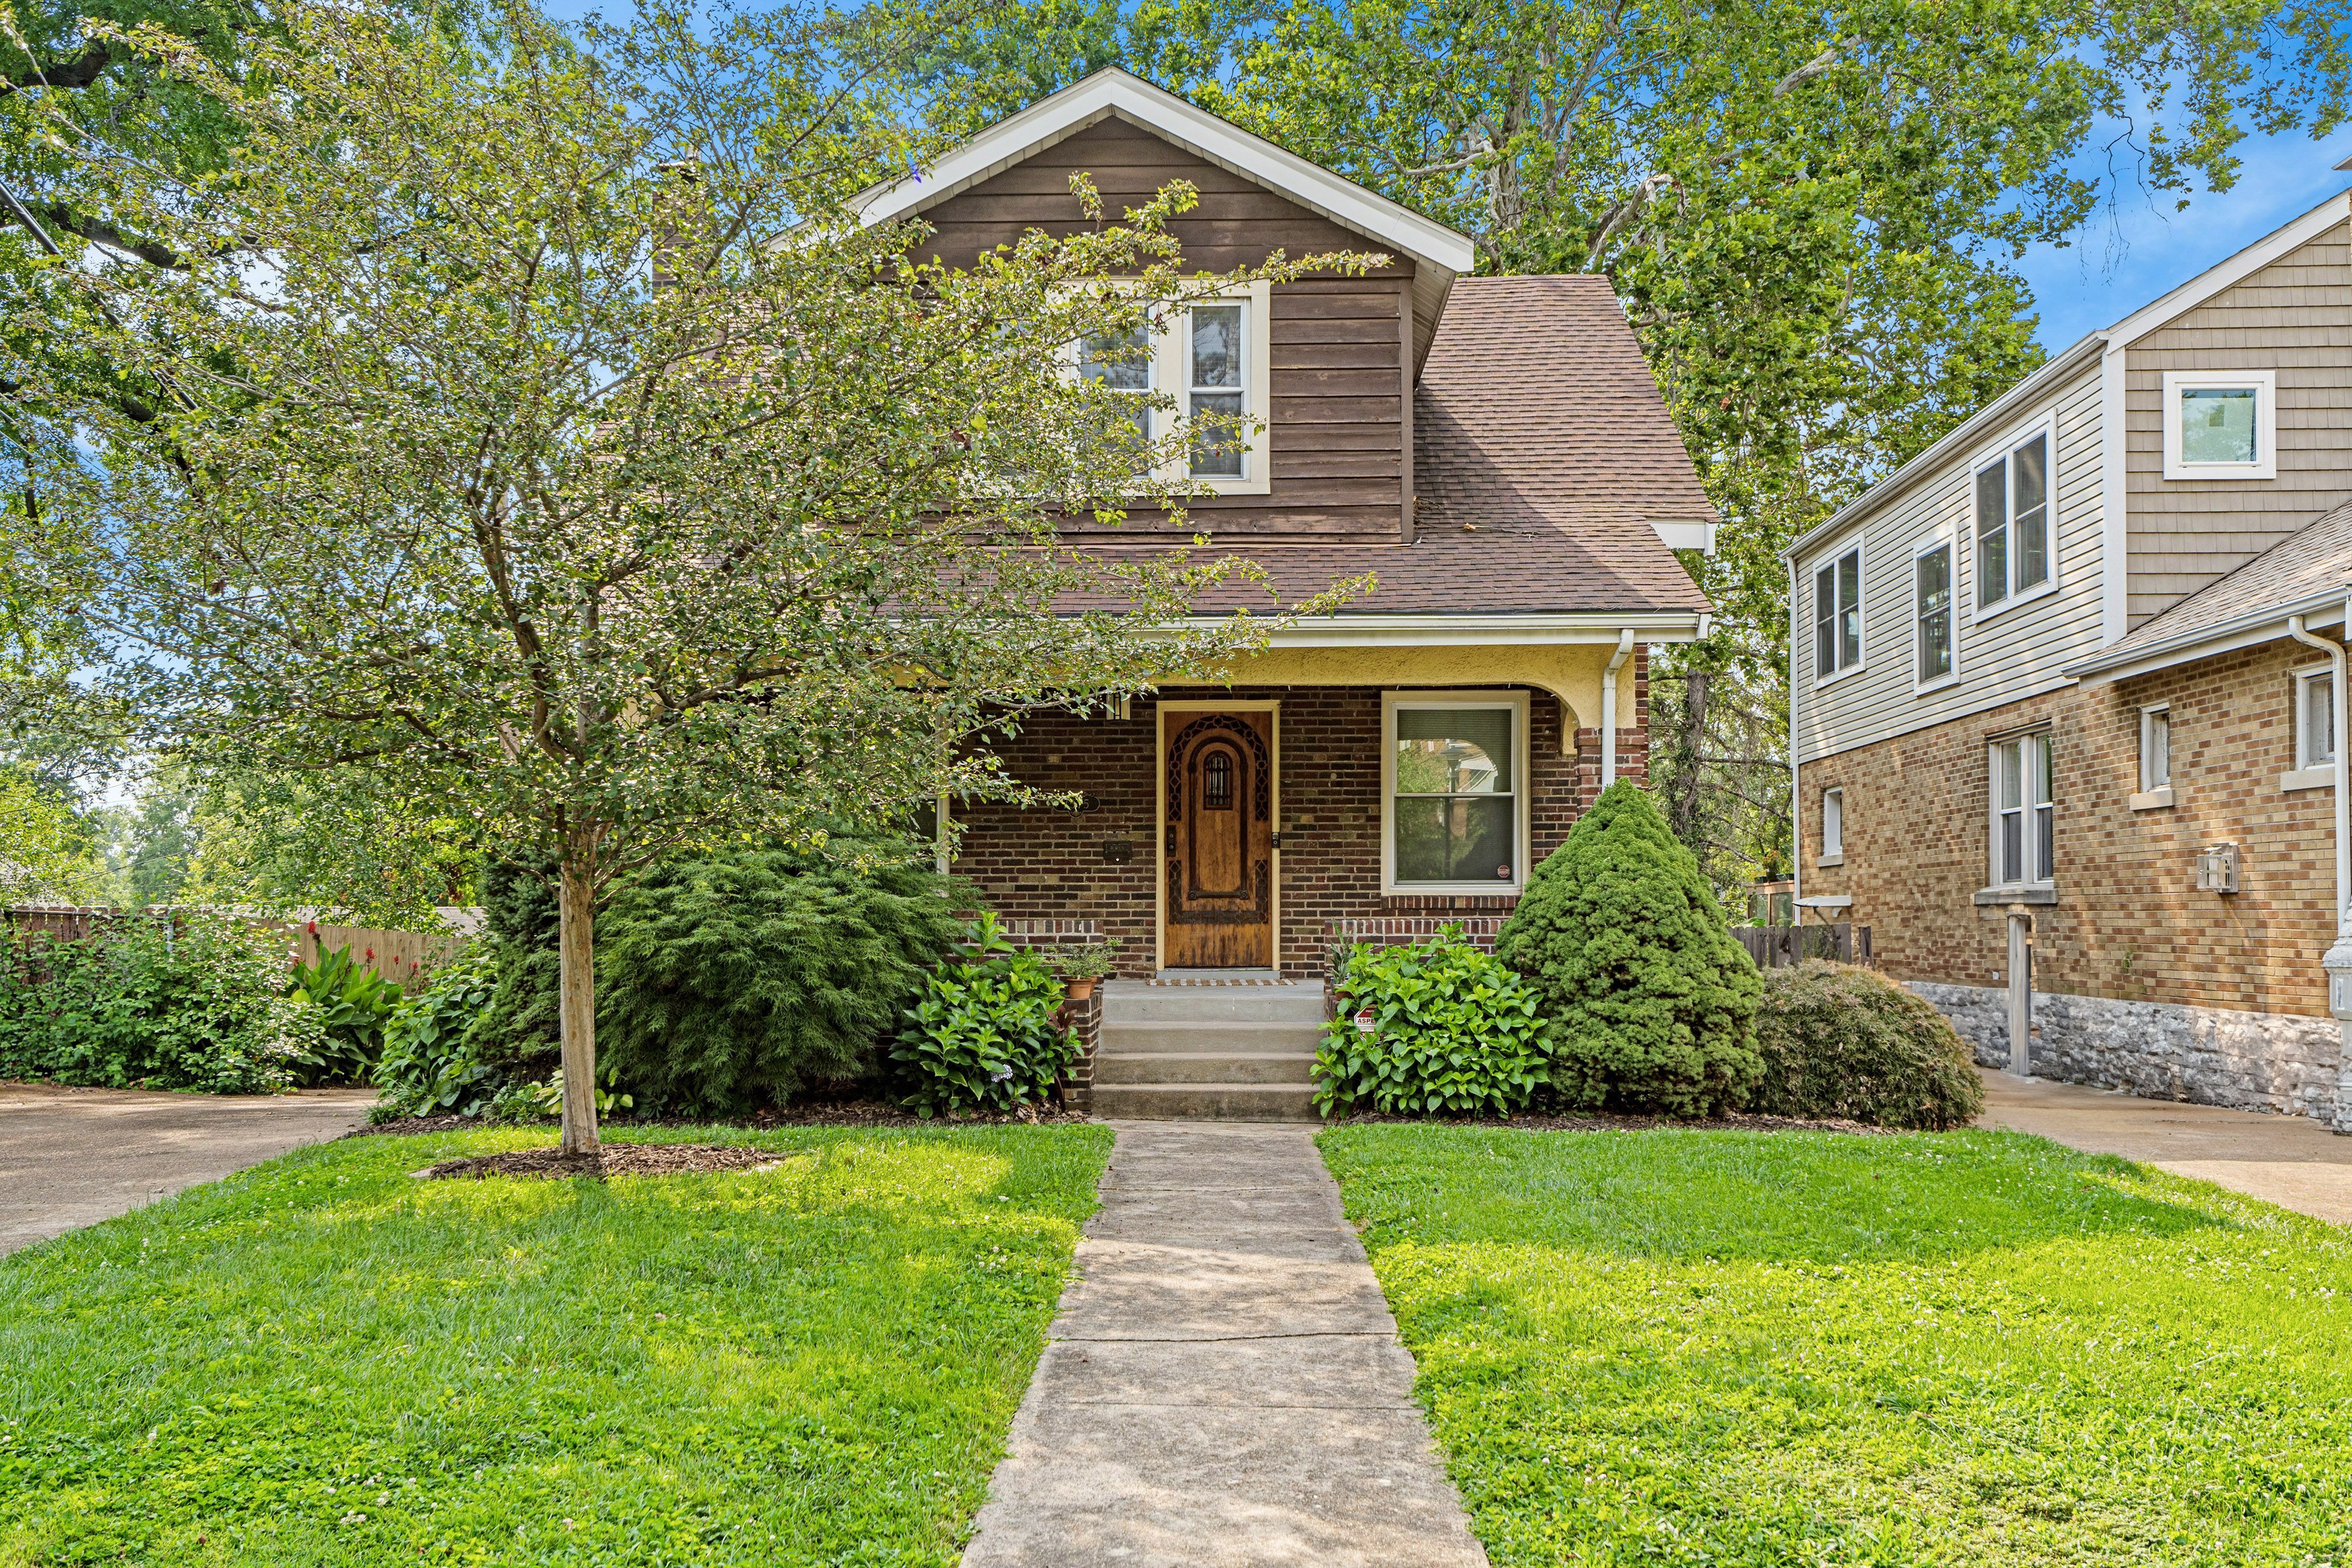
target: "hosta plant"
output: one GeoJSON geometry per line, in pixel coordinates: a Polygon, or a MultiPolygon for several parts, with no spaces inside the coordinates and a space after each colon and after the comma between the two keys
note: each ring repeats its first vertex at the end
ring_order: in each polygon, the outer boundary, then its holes
{"type": "Polygon", "coordinates": [[[1340,1014],[1328,1024],[1314,1069],[1315,1106],[1328,1117],[1362,1110],[1390,1114],[1505,1114],[1524,1108],[1549,1082],[1549,1054],[1538,1013],[1538,993],[1528,981],[1449,928],[1429,941],[1389,947],[1357,946],[1345,956],[1337,981],[1340,1014]]]}
{"type": "Polygon", "coordinates": [[[469,1042],[470,1029],[490,1005],[499,975],[497,951],[488,943],[478,943],[434,972],[428,988],[404,997],[384,1027],[384,1042],[373,1076],[382,1093],[375,1113],[378,1119],[449,1114],[478,1115],[509,1079],[499,1064],[483,1061],[469,1042]]]}
{"type": "Polygon", "coordinates": [[[1046,1100],[1078,1054],[1077,1036],[1057,1021],[1066,987],[1046,962],[1032,951],[1015,947],[1000,935],[993,915],[983,915],[947,961],[928,977],[889,1055],[892,1073],[900,1100],[925,1116],[1005,1111],[1046,1100]]]}

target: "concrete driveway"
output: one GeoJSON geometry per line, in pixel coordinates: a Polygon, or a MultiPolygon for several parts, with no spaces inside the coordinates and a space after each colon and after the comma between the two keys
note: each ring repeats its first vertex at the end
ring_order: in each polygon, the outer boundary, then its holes
{"type": "Polygon", "coordinates": [[[188,1186],[219,1178],[306,1144],[334,1138],[363,1123],[376,1092],[371,1089],[319,1090],[281,1096],[218,1096],[0,1083],[0,1254],[120,1214],[188,1186]]]}
{"type": "Polygon", "coordinates": [[[2162,1101],[1980,1069],[1987,1102],[1978,1125],[2034,1134],[2086,1152],[2111,1154],[2214,1184],[2334,1223],[2352,1225],[2352,1136],[2341,1136],[2306,1117],[2242,1112],[2208,1105],[2162,1101]]]}

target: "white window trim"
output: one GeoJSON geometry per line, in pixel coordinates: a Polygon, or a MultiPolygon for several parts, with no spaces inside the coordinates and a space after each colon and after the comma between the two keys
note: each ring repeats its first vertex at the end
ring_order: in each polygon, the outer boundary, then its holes
{"type": "MultiPolygon", "coordinates": [[[[2292,673],[2291,710],[2292,768],[2280,777],[2279,787],[2283,792],[2334,786],[2336,770],[2333,759],[2306,765],[2304,727],[2308,708],[2307,685],[2315,677],[2333,675],[2333,666],[2327,662],[2294,668],[2292,673]]],[[[2336,737],[2337,745],[2343,745],[2344,737],[2336,737]]]]}
{"type": "Polygon", "coordinates": [[[2167,371],[2163,377],[2163,476],[2167,481],[2188,480],[2275,479],[2277,438],[2275,370],[2167,371]],[[2252,463],[2190,463],[2184,460],[2179,410],[2180,394],[2184,390],[2251,388],[2256,392],[2256,461],[2252,463]]]}
{"type": "Polygon", "coordinates": [[[1948,532],[1931,535],[1915,543],[1911,554],[1911,575],[1908,590],[1912,653],[1913,694],[1919,695],[1939,691],[1957,684],[1961,678],[1960,629],[1963,619],[1958,611],[1965,592],[1960,567],[1963,549],[1948,532]],[[1951,668],[1947,674],[1923,683],[1919,678],[1921,647],[1917,595],[1917,563],[1920,558],[1938,549],[1949,549],[1952,559],[1948,577],[1949,636],[1951,644],[1951,668]]]}
{"type": "MultiPolygon", "coordinates": [[[[1207,495],[1268,495],[1271,489],[1270,320],[1270,282],[1258,280],[1159,309],[1150,331],[1150,396],[1167,395],[1174,406],[1155,412],[1155,427],[1164,420],[1171,437],[1181,442],[1185,435],[1191,381],[1189,313],[1192,306],[1234,303],[1244,306],[1245,446],[1241,476],[1192,476],[1188,460],[1180,457],[1153,473],[1154,480],[1207,495]]],[[[1077,375],[1081,345],[1074,341],[1064,350],[1066,374],[1077,375]]]]}
{"type": "Polygon", "coordinates": [[[1381,693],[1381,839],[1382,894],[1389,896],[1432,894],[1514,895],[1523,891],[1528,875],[1531,834],[1532,780],[1529,774],[1528,696],[1526,692],[1486,690],[1390,690],[1381,693]],[[1514,841],[1513,877],[1508,883],[1499,881],[1398,883],[1394,865],[1394,817],[1397,712],[1401,709],[1507,709],[1513,713],[1514,841]]]}
{"type": "Polygon", "coordinates": [[[1822,791],[1821,823],[1821,852],[1817,856],[1816,865],[1827,867],[1844,864],[1843,847],[1843,786],[1828,788],[1822,791]],[[1839,831],[1835,846],[1831,845],[1829,825],[1832,814],[1831,802],[1833,798],[1836,802],[1836,814],[1839,831]]]}
{"type": "MultiPolygon", "coordinates": [[[[1856,586],[1857,651],[1854,662],[1833,670],[1828,676],[1814,674],[1811,688],[1818,690],[1859,674],[1867,667],[1870,650],[1867,618],[1868,607],[1866,539],[1855,538],[1814,562],[1807,580],[1807,593],[1817,594],[1819,571],[1826,565],[1834,573],[1836,566],[1848,555],[1857,556],[1856,586]]],[[[1818,615],[1808,622],[1818,634],[1818,615]]],[[[1818,648],[1815,649],[1813,668],[1818,671],[1818,648]]]]}
{"type": "Polygon", "coordinates": [[[2024,857],[2030,873],[2024,880],[2006,881],[2001,878],[2000,853],[2000,821],[2002,813],[1999,779],[2001,749],[2008,745],[2032,740],[2051,745],[2051,731],[2035,728],[1990,737],[1987,745],[1988,821],[1988,890],[2002,892],[2053,889],[2055,885],[2054,866],[2057,836],[2055,820],[2055,757],[2051,757],[2053,833],[2053,863],[2048,876],[2037,880],[2030,874],[2034,842],[2032,818],[2035,807],[2021,788],[2024,857]]]}
{"type": "MultiPolygon", "coordinates": [[[[2012,428],[2005,439],[1982,445],[1971,459],[1963,473],[1967,557],[1969,563],[1969,622],[1972,625],[1990,621],[2017,609],[2059,592],[2062,584],[2060,522],[2061,462],[2054,406],[2012,428]],[[2039,433],[2045,437],[2049,457],[2045,474],[2049,575],[2045,582],[1986,604],[1979,604],[1974,589],[1977,552],[1977,476],[1993,462],[2003,461],[2039,433]]],[[[2010,518],[2011,554],[2014,549],[2014,516],[2010,518]]]]}
{"type": "Polygon", "coordinates": [[[2135,811],[2170,808],[2176,803],[2171,780],[2169,722],[2169,701],[2142,706],[2139,711],[2137,771],[2138,789],[2130,795],[2127,808],[2135,811]],[[2149,741],[2154,718],[2159,715],[2166,719],[2168,732],[2166,778],[2162,782],[2151,782],[2147,773],[2149,741]]]}

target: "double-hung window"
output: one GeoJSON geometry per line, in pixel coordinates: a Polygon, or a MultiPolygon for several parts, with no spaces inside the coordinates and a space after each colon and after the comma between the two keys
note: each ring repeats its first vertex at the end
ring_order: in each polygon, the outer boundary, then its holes
{"type": "Polygon", "coordinates": [[[2043,886],[2053,882],[2054,846],[2054,806],[2050,735],[2043,733],[2018,737],[1996,742],[1990,747],[1990,779],[1991,807],[1990,881],[1995,887],[2043,886]]]}
{"type": "Polygon", "coordinates": [[[1816,680],[1823,680],[1860,664],[1863,657],[1861,584],[1862,552],[1859,544],[1820,566],[1814,573],[1813,605],[1816,680]]]}
{"type": "Polygon", "coordinates": [[[2051,584],[2053,580],[2050,492],[2050,433],[2044,428],[1976,469],[1974,478],[1976,601],[1980,612],[2051,584]]]}
{"type": "Polygon", "coordinates": [[[2164,378],[2164,475],[2167,479],[2271,479],[2275,477],[2275,372],[2267,371],[2167,372],[2164,378]]]}
{"type": "Polygon", "coordinates": [[[1261,282],[1154,311],[1152,324],[1121,335],[1090,336],[1076,347],[1076,370],[1080,377],[1132,396],[1137,444],[1181,440],[1183,451],[1160,454],[1169,463],[1155,476],[1215,494],[1269,494],[1271,487],[1269,348],[1270,286],[1261,282]]]}
{"type": "Polygon", "coordinates": [[[1391,891],[1516,892],[1524,880],[1528,819],[1523,781],[1527,768],[1527,702],[1523,695],[1494,692],[1436,693],[1389,693],[1384,699],[1384,822],[1386,881],[1391,891]]]}
{"type": "Polygon", "coordinates": [[[1956,667],[1953,602],[1955,549],[1950,538],[1941,538],[1919,545],[1914,555],[1915,685],[1922,689],[1943,684],[1954,675],[1956,667]]]}

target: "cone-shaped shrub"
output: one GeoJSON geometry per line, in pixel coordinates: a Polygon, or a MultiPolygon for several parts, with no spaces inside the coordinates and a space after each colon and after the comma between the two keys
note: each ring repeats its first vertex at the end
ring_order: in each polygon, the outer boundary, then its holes
{"type": "Polygon", "coordinates": [[[1620,780],[1578,821],[1565,842],[1532,872],[1524,895],[1497,936],[1496,954],[1538,987],[1554,1046],[1553,1083],[1570,1105],[1701,1116],[1740,1105],[1762,1072],[1752,1029],[1762,982],[1754,965],[1732,936],[1692,852],[1675,838],[1648,794],[1631,780],[1620,780]]]}

